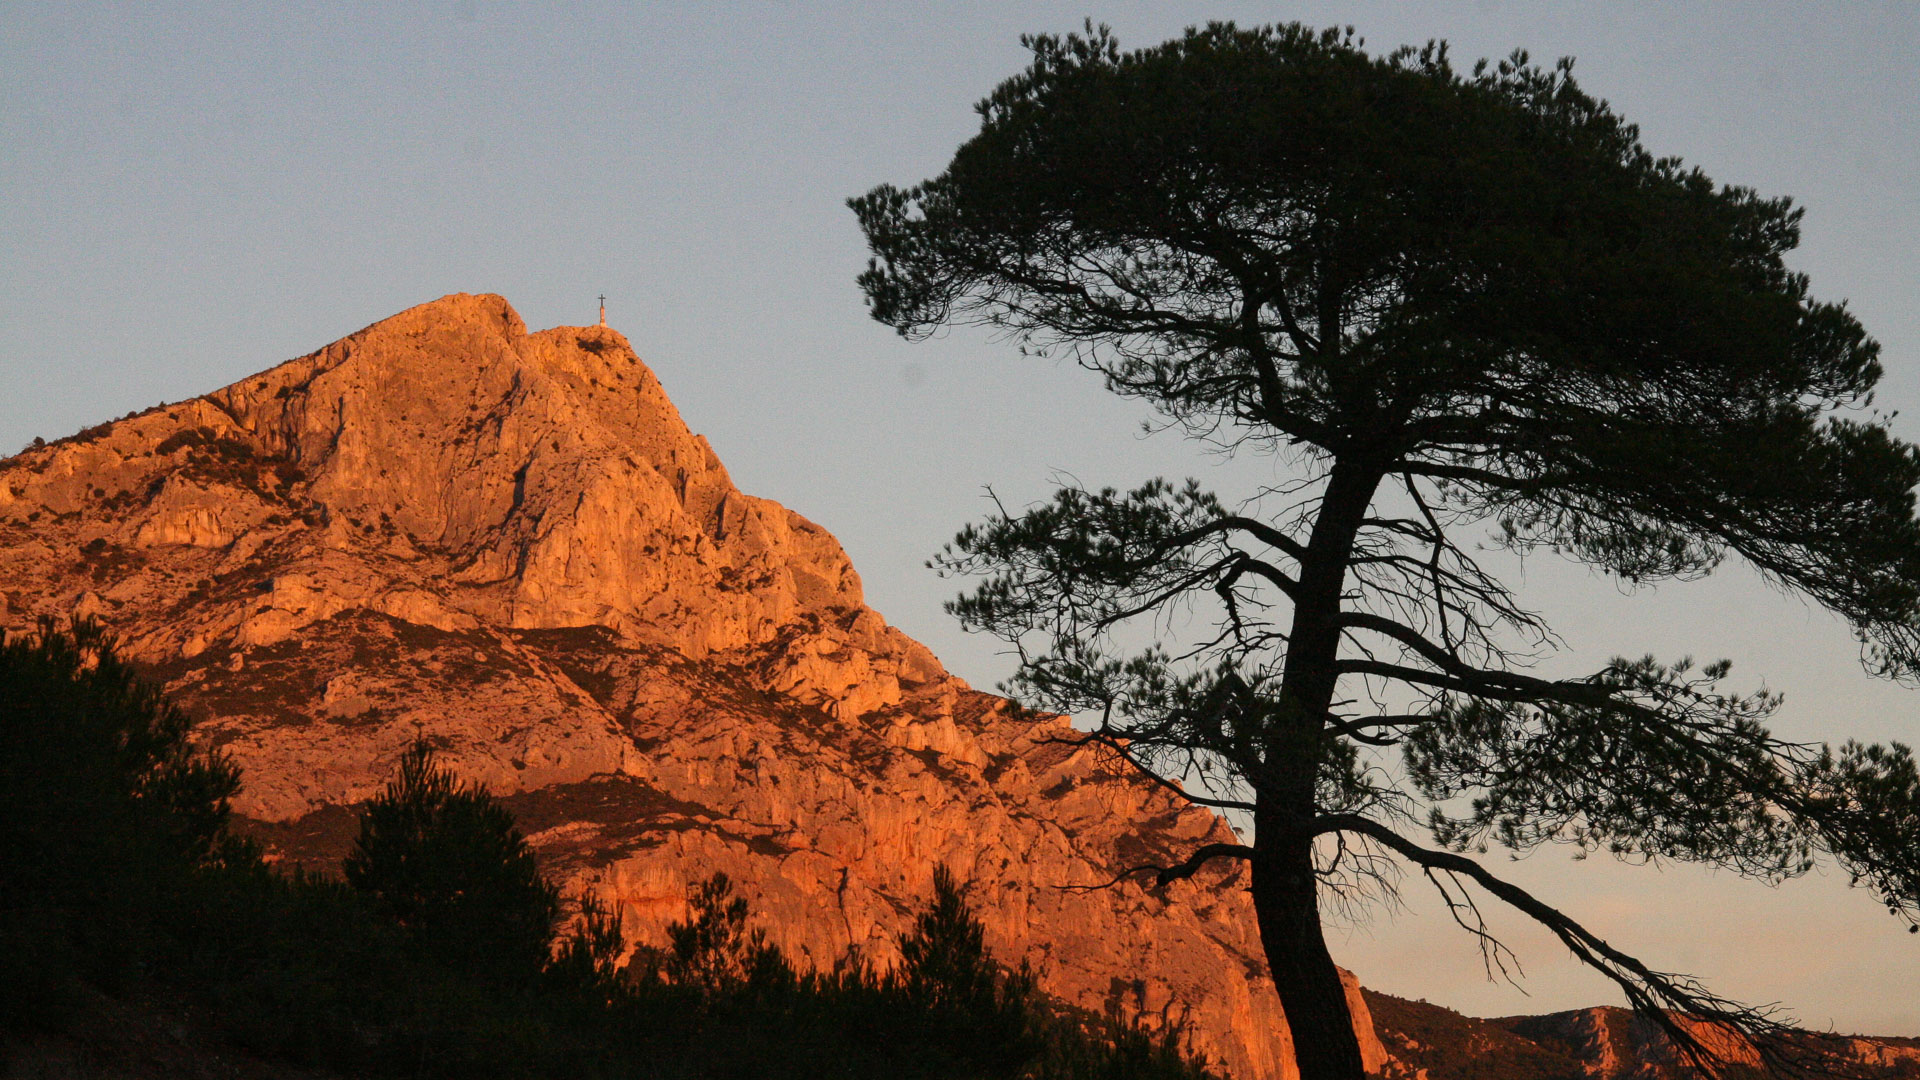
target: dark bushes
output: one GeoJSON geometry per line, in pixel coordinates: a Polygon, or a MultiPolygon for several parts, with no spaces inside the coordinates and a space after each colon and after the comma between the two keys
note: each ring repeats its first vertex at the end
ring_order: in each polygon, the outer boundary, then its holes
{"type": "Polygon", "coordinates": [[[116,657],[111,639],[90,622],[75,621],[67,633],[45,619],[36,633],[0,642],[0,818],[7,832],[0,864],[0,1003],[7,1015],[51,1022],[85,983],[114,990],[136,978],[151,947],[152,914],[189,886],[197,870],[253,859],[252,853],[225,836],[229,797],[239,788],[239,772],[221,757],[195,753],[187,743],[188,719],[116,657]]]}
{"type": "Polygon", "coordinates": [[[900,942],[901,964],[884,972],[853,962],[832,973],[800,974],[751,922],[747,906],[720,875],[690,889],[690,919],[671,928],[666,950],[643,950],[622,970],[619,919],[592,896],[564,904],[507,814],[488,794],[441,769],[424,743],[407,752],[390,787],[363,810],[361,836],[340,880],[276,873],[226,831],[228,801],[240,783],[232,764],[189,746],[187,719],[115,657],[111,639],[87,622],[62,630],[43,622],[38,634],[0,643],[0,805],[10,836],[0,860],[0,1035],[80,1029],[104,992],[136,1007],[186,1013],[207,1045],[355,1075],[410,1077],[864,1077],[1199,1078],[1205,1073],[1179,1051],[1178,1032],[1151,1034],[1116,1014],[1090,1018],[1058,1007],[1036,991],[1032,973],[996,964],[957,883],[942,869],[930,905],[900,942]]]}
{"type": "Polygon", "coordinates": [[[506,809],[477,786],[464,783],[434,762],[431,747],[422,739],[405,754],[385,792],[362,808],[360,838],[342,864],[347,883],[372,900],[380,914],[408,930],[415,940],[454,967],[489,979],[512,981],[539,973],[548,957],[561,910],[559,891],[541,875],[534,854],[506,809]]]}

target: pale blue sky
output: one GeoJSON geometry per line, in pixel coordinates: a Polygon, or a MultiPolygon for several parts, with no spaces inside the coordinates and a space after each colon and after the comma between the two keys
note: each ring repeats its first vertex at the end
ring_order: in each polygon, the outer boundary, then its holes
{"type": "MultiPolygon", "coordinates": [[[[973,126],[972,102],[1024,63],[1018,34],[1106,20],[1128,45],[1147,45],[1209,18],[1351,23],[1378,47],[1445,37],[1464,60],[1527,46],[1539,59],[1577,55],[1580,81],[1640,124],[1651,148],[1809,207],[1799,266],[1825,297],[1846,297],[1887,349],[1884,404],[1920,417],[1920,3],[1435,4],[511,4],[474,0],[412,4],[61,4],[0,3],[0,453],[158,402],[197,395],[447,291],[500,292],[536,327],[593,321],[597,293],[697,430],[706,434],[743,489],[789,504],[839,535],[866,579],[871,603],[982,687],[1008,670],[991,641],[962,637],[938,608],[951,589],[920,565],[959,525],[980,514],[985,483],[1016,503],[1041,495],[1054,472],[1120,485],[1157,473],[1235,481],[1261,475],[1259,462],[1218,467],[1171,438],[1136,439],[1137,413],[1103,397],[1091,379],[965,332],[910,347],[867,319],[852,281],[865,255],[844,199],[882,181],[912,182],[936,172],[973,126]]],[[[1831,878],[1771,890],[1691,872],[1571,864],[1549,851],[1512,870],[1543,895],[1661,967],[1698,972],[1730,996],[1781,1001],[1811,1023],[1920,1036],[1920,942],[1831,878]]],[[[1621,652],[1733,657],[1741,674],[1789,694],[1781,726],[1798,737],[1920,740],[1920,694],[1867,681],[1833,621],[1732,571],[1708,583],[1627,596],[1576,568],[1538,558],[1526,566],[1527,595],[1570,639],[1570,666],[1621,652]]],[[[1334,934],[1336,953],[1372,986],[1485,1014],[1537,1012],[1615,999],[1551,942],[1510,920],[1532,997],[1484,981],[1471,949],[1423,894],[1409,893],[1411,912],[1334,934]]]]}

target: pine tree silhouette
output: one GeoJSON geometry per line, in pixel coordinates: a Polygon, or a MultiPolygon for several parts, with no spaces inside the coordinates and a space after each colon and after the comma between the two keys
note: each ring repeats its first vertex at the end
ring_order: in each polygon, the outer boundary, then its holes
{"type": "Polygon", "coordinates": [[[480,787],[462,781],[436,763],[433,749],[421,738],[408,750],[384,793],[361,810],[361,835],[342,865],[347,881],[423,944],[453,964],[478,975],[509,980],[530,978],[545,967],[561,910],[559,892],[540,872],[533,853],[508,811],[480,787]]]}

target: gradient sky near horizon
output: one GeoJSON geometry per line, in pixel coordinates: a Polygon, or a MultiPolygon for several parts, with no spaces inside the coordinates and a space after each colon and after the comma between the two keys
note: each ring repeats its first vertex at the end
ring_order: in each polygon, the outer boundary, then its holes
{"type": "MultiPolygon", "coordinates": [[[[1445,37],[1463,61],[1526,47],[1541,61],[1572,54],[1581,84],[1638,123],[1650,148],[1807,207],[1803,246],[1793,260],[1824,298],[1845,298],[1886,348],[1882,406],[1901,410],[1899,434],[1920,438],[1920,3],[1387,3],[525,4],[453,0],[413,4],[0,3],[0,454],[153,404],[201,394],[449,291],[502,293],[533,327],[594,322],[596,295],[745,491],[778,500],[826,526],[847,546],[874,606],[974,684],[991,688],[1012,667],[994,641],[963,635],[939,606],[955,590],[921,565],[959,526],[983,514],[988,483],[1011,505],[1042,497],[1058,475],[1097,485],[1194,474],[1230,493],[1274,474],[1271,462],[1213,460],[1171,435],[1140,437],[1141,411],[1105,396],[1092,377],[965,330],[909,345],[867,318],[853,281],[866,253],[844,199],[881,182],[911,183],[936,173],[975,126],[972,103],[1025,63],[1020,33],[1075,30],[1086,15],[1113,25],[1124,46],[1147,46],[1211,18],[1354,25],[1375,49],[1445,37]]],[[[1544,851],[1500,869],[1628,951],[1743,1000],[1779,1002],[1807,1024],[1920,1037],[1920,942],[1831,870],[1774,889],[1684,867],[1638,868],[1544,851]]],[[[1920,692],[1869,680],[1839,623],[1732,566],[1705,582],[1628,593],[1568,562],[1535,556],[1520,567],[1523,594],[1568,640],[1556,669],[1588,669],[1615,654],[1733,658],[1735,676],[1787,694],[1777,728],[1793,738],[1920,741],[1920,692]]],[[[1472,944],[1410,880],[1403,910],[1329,930],[1336,957],[1373,987],[1487,1016],[1619,1002],[1618,993],[1517,917],[1496,921],[1526,966],[1523,990],[1486,979],[1472,944]]]]}

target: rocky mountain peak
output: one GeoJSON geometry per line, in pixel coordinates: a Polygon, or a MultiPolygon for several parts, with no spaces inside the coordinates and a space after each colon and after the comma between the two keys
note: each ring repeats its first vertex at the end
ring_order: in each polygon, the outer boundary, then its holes
{"type": "Polygon", "coordinates": [[[498,296],[455,295],[405,311],[325,348],[180,406],[157,410],[35,453],[26,484],[0,498],[43,503],[58,514],[79,512],[97,487],[141,502],[107,541],[143,549],[176,543],[223,550],[244,537],[249,547],[297,535],[319,543],[306,569],[326,577],[330,552],[411,562],[430,557],[443,574],[379,597],[341,596],[334,583],[296,574],[271,582],[272,603],[230,613],[239,641],[272,645],[352,599],[440,629],[468,629],[480,622],[525,628],[597,625],[697,655],[766,641],[797,616],[860,608],[859,578],[834,539],[796,513],[738,492],[705,440],[689,431],[656,379],[618,332],[602,327],[562,327],[528,335],[517,313],[498,296]]]}

